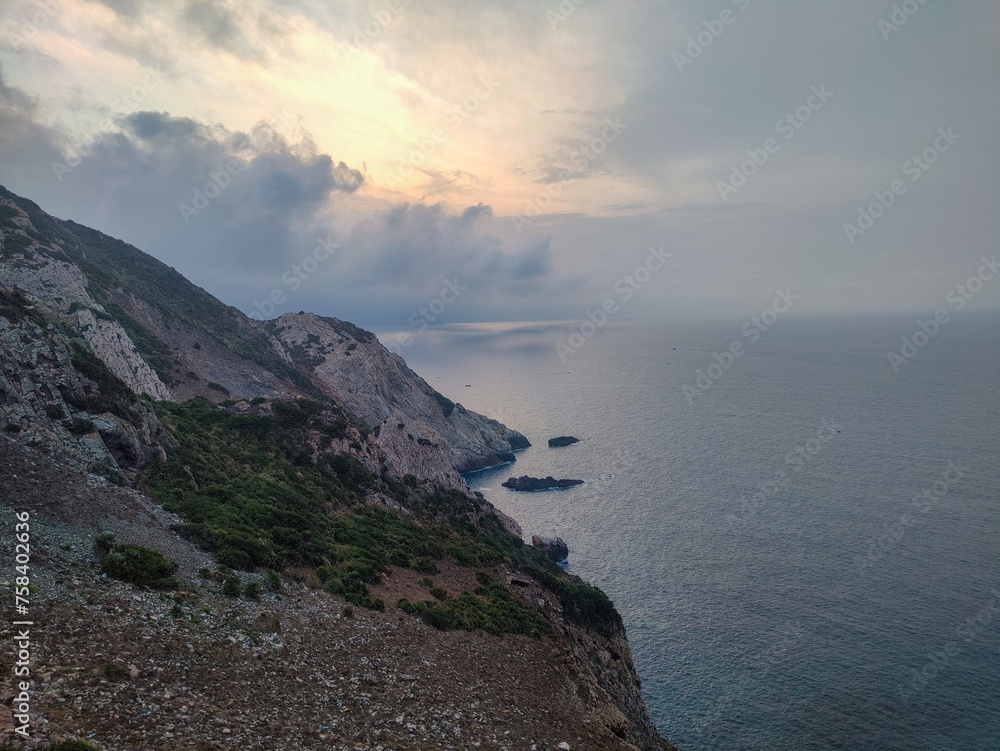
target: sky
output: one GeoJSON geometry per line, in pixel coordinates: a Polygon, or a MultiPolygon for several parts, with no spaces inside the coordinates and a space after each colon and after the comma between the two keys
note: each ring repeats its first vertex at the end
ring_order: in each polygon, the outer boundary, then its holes
{"type": "Polygon", "coordinates": [[[619,316],[737,317],[770,307],[780,290],[803,312],[907,310],[933,311],[978,273],[970,308],[1000,308],[1000,283],[988,278],[1000,231],[1000,7],[994,0],[688,0],[378,0],[351,2],[314,0],[27,0],[0,3],[0,183],[48,211],[119,237],[164,261],[229,304],[261,319],[303,309],[380,328],[467,321],[584,320],[610,301],[619,316]]]}

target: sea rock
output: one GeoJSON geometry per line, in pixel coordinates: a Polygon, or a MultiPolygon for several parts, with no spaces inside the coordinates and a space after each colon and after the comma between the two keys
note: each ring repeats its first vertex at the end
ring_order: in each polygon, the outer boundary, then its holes
{"type": "Polygon", "coordinates": [[[549,439],[548,442],[549,447],[564,447],[579,442],[580,439],[572,436],[561,436],[549,439]]]}
{"type": "Polygon", "coordinates": [[[517,478],[513,477],[502,483],[503,486],[516,491],[529,492],[553,489],[561,489],[583,484],[583,480],[573,479],[556,479],[551,476],[543,478],[535,478],[525,475],[517,478]]]}
{"type": "Polygon", "coordinates": [[[542,551],[547,557],[556,562],[567,560],[569,553],[568,545],[559,537],[543,537],[536,535],[532,535],[532,545],[542,551]]]}

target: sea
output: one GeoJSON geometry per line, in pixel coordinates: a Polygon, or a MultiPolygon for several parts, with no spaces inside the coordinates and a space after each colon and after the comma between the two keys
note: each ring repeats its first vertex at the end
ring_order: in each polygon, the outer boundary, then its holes
{"type": "MultiPolygon", "coordinates": [[[[1000,742],[1000,314],[958,313],[932,337],[914,336],[926,314],[786,317],[761,330],[748,320],[611,320],[600,328],[562,322],[450,324],[409,331],[413,340],[400,351],[412,368],[445,396],[523,432],[534,445],[517,454],[517,463],[468,475],[469,485],[522,524],[525,533],[561,536],[569,545],[568,569],[609,593],[624,618],[647,704],[658,727],[681,751],[927,750],[998,751],[1000,742]],[[564,490],[520,494],[501,487],[505,478],[522,474],[582,479],[585,484],[564,490]],[[572,447],[548,448],[546,440],[564,434],[580,438],[572,447]],[[893,365],[888,354],[902,352],[904,336],[915,344],[893,365]]],[[[384,332],[383,342],[398,342],[398,332],[384,332]]]]}

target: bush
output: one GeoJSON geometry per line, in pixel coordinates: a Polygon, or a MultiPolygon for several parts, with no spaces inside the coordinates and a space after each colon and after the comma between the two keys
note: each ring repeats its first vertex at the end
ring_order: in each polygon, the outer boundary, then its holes
{"type": "Polygon", "coordinates": [[[126,582],[155,589],[172,589],[177,587],[178,583],[173,577],[178,568],[178,564],[166,558],[157,551],[143,546],[129,544],[115,547],[104,558],[102,571],[113,577],[126,582]]]}
{"type": "Polygon", "coordinates": [[[282,588],[282,580],[280,575],[277,571],[269,570],[264,574],[264,582],[269,591],[276,592],[282,588]]]}
{"type": "MultiPolygon", "coordinates": [[[[438,602],[431,600],[415,603],[402,598],[397,605],[406,613],[417,616],[430,625],[440,630],[485,630],[494,634],[517,633],[538,637],[552,633],[551,625],[539,613],[511,595],[504,587],[486,574],[479,572],[476,577],[480,584],[475,594],[463,593],[457,597],[438,602]]],[[[435,596],[435,590],[448,596],[446,592],[435,587],[430,593],[435,596]]]]}
{"type": "Polygon", "coordinates": [[[249,581],[244,588],[244,595],[247,599],[254,600],[258,600],[260,596],[261,590],[260,584],[255,581],[249,581]]]}
{"type": "Polygon", "coordinates": [[[94,554],[97,561],[102,562],[108,554],[113,550],[115,535],[110,532],[103,532],[96,535],[93,540],[94,554]]]}
{"type": "Polygon", "coordinates": [[[89,419],[78,417],[73,417],[65,426],[69,432],[75,435],[87,434],[92,432],[96,429],[94,423],[89,419]]]}
{"type": "Polygon", "coordinates": [[[222,594],[229,597],[239,597],[241,590],[241,584],[238,576],[231,574],[225,577],[222,588],[222,594]]]}

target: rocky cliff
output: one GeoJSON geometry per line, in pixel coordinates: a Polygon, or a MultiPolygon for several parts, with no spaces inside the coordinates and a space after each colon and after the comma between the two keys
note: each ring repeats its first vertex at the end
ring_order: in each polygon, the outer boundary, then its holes
{"type": "MultiPolygon", "coordinates": [[[[445,487],[468,491],[459,473],[512,460],[512,452],[529,445],[525,437],[493,420],[467,410],[434,391],[399,358],[380,345],[374,335],[345,322],[307,314],[286,315],[276,321],[260,323],[225,305],[168,267],[131,246],[77,224],[53,219],[36,205],[0,188],[0,283],[26,295],[60,325],[62,333],[82,339],[90,351],[134,392],[158,400],[183,401],[200,396],[214,402],[269,396],[323,397],[335,401],[373,432],[388,472],[399,479],[409,474],[445,487]]],[[[44,412],[34,422],[45,422],[44,412]]]]}
{"type": "MultiPolygon", "coordinates": [[[[141,251],[90,229],[46,215],[38,206],[0,188],[0,532],[7,535],[13,508],[31,511],[37,588],[32,601],[45,616],[34,686],[39,738],[91,737],[100,749],[267,747],[273,737],[315,748],[465,748],[476,744],[668,750],[645,711],[620,618],[602,592],[566,574],[521,540],[517,525],[468,488],[459,473],[511,460],[511,452],[529,445],[521,434],[447,400],[366,332],[346,322],[303,313],[255,323],[141,251]],[[98,531],[177,562],[169,596],[111,580],[91,547],[98,531]],[[265,708],[258,702],[258,686],[269,690],[265,708]]],[[[11,725],[0,707],[0,733],[11,725]]]]}
{"type": "Polygon", "coordinates": [[[470,411],[444,397],[408,368],[402,358],[383,347],[374,335],[346,322],[304,313],[284,315],[267,324],[276,341],[310,377],[325,394],[343,406],[376,433],[377,441],[395,466],[405,473],[451,485],[460,483],[455,472],[466,472],[514,460],[512,451],[529,446],[524,436],[491,419],[470,411]]]}

